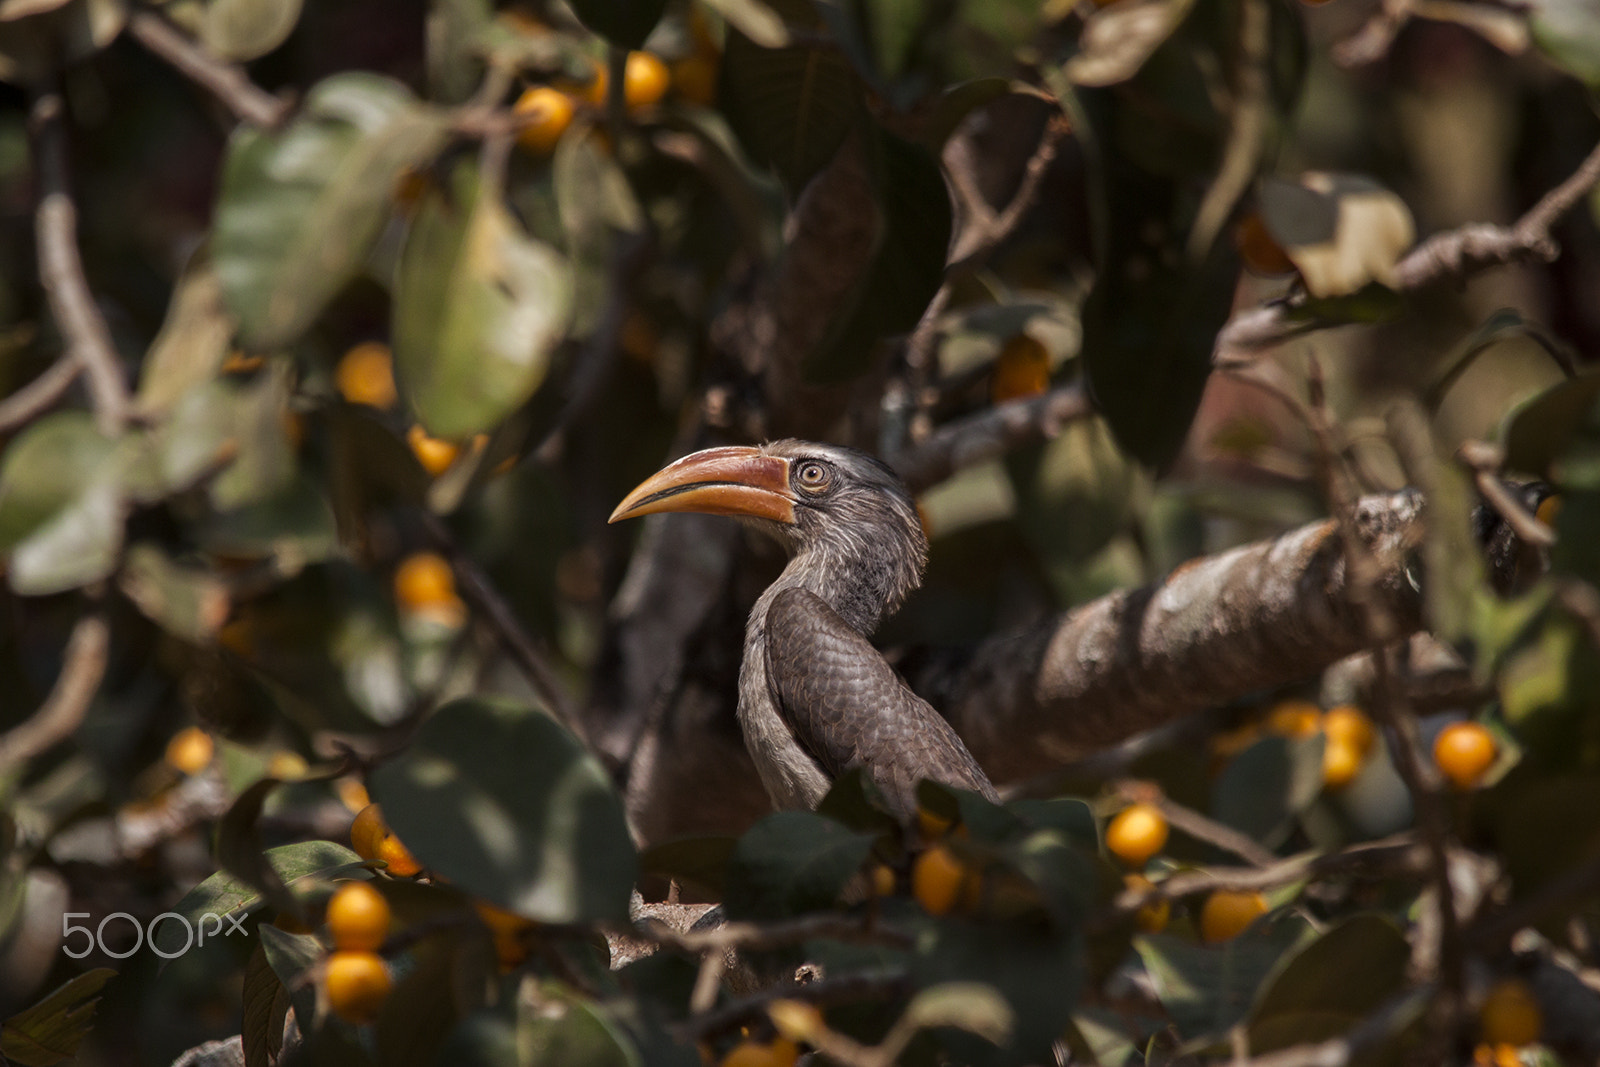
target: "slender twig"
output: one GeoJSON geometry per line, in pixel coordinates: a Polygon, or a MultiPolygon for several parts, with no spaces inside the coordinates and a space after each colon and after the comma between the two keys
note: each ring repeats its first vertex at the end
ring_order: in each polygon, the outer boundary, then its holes
{"type": "Polygon", "coordinates": [[[1093,410],[1083,386],[1075,383],[1058,387],[1038,396],[1008,401],[939,427],[927,438],[892,457],[890,463],[915,492],[940,483],[956,471],[999,456],[1022,445],[1054,438],[1065,423],[1089,414],[1093,410]]]}
{"type": "Polygon", "coordinates": [[[106,323],[89,288],[77,244],[77,212],[69,187],[64,100],[54,91],[37,96],[29,118],[34,140],[39,199],[36,211],[36,235],[40,276],[52,311],[73,359],[84,370],[98,428],[109,437],[120,433],[128,419],[129,398],[121,364],[106,323]]]}
{"type": "Polygon", "coordinates": [[[1237,80],[1229,132],[1219,170],[1206,190],[1189,235],[1186,252],[1191,263],[1204,261],[1234,206],[1249,185],[1259,160],[1266,119],[1268,80],[1266,72],[1270,42],[1271,9],[1268,0],[1242,0],[1239,11],[1237,80]]]}
{"type": "MultiPolygon", "coordinates": [[[[1555,223],[1578,203],[1600,180],[1600,145],[1596,146],[1572,175],[1552,189],[1511,227],[1475,223],[1435,235],[1418,245],[1395,265],[1395,290],[1402,292],[1414,291],[1445,280],[1464,279],[1487,268],[1530,259],[1550,261],[1560,252],[1550,233],[1555,223]]],[[[1295,318],[1296,302],[1287,299],[1235,314],[1218,334],[1213,358],[1226,359],[1226,354],[1271,347],[1310,327],[1295,318]]]]}
{"type": "Polygon", "coordinates": [[[1472,472],[1476,488],[1486,503],[1498,513],[1520,540],[1527,544],[1541,548],[1549,548],[1555,544],[1555,532],[1526,509],[1520,500],[1506,486],[1498,475],[1505,459],[1501,450],[1487,442],[1466,441],[1458,449],[1456,458],[1472,472]]]}
{"type": "Polygon", "coordinates": [[[515,614],[487,576],[470,557],[463,553],[443,523],[436,516],[424,513],[423,522],[428,536],[450,562],[463,597],[472,608],[491,625],[501,642],[550,713],[581,741],[587,744],[587,737],[561,682],[541,651],[516,618],[515,614]]]}
{"type": "Polygon", "coordinates": [[[1246,835],[1172,800],[1151,783],[1140,781],[1125,781],[1114,784],[1114,792],[1128,801],[1149,803],[1158,808],[1171,825],[1197,840],[1238,856],[1257,868],[1274,867],[1280,858],[1246,835]]]}
{"type": "Polygon", "coordinates": [[[219,57],[177,29],[161,15],[149,10],[139,10],[130,15],[128,32],[146,48],[214,96],[239,119],[264,128],[272,128],[284,120],[291,108],[290,103],[266,92],[252,82],[242,68],[219,57]]]}
{"type": "Polygon", "coordinates": [[[83,368],[81,363],[69,354],[64,356],[27,384],[0,401],[0,434],[11,432],[55,405],[77,379],[83,368]]]}
{"type": "Polygon", "coordinates": [[[81,617],[71,633],[65,650],[62,669],[51,692],[32,716],[0,736],[0,776],[14,767],[46,751],[75,732],[82,723],[106,670],[111,630],[99,612],[81,617]]]}
{"type": "Polygon", "coordinates": [[[636,924],[636,936],[689,953],[720,952],[732,949],[767,950],[793,946],[817,939],[907,946],[911,942],[906,935],[860,918],[832,912],[820,912],[790,920],[766,923],[728,922],[711,929],[680,932],[657,920],[647,920],[636,924]]]}

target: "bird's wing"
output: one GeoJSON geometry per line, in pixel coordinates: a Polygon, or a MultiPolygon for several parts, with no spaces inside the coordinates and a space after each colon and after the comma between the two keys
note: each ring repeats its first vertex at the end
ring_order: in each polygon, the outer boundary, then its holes
{"type": "Polygon", "coordinates": [[[800,742],[833,777],[852,767],[862,766],[891,803],[908,814],[916,808],[915,786],[924,777],[952,786],[974,790],[997,802],[995,788],[949,724],[932,706],[911,691],[868,640],[850,627],[824,600],[804,589],[787,589],[773,598],[766,621],[767,676],[779,709],[800,742]]]}

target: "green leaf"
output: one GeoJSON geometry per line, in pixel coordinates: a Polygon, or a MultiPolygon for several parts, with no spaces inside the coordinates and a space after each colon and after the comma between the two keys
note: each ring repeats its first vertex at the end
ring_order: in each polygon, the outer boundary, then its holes
{"type": "Polygon", "coordinates": [[[421,862],[477,896],[525,916],[549,923],[625,918],[638,864],[620,802],[603,767],[551,718],[525,705],[462,698],[437,709],[402,756],[374,772],[370,786],[391,827],[421,862]]]}
{"type": "Polygon", "coordinates": [[[32,423],[10,443],[0,464],[0,552],[10,552],[7,580],[19,595],[41,595],[73,589],[111,574],[122,544],[124,503],[118,482],[121,464],[113,461],[117,443],[99,434],[88,412],[70,411],[49,415],[32,423]]]}
{"type": "Polygon", "coordinates": [[[765,49],[739,32],[729,31],[719,77],[719,92],[725,114],[747,151],[761,165],[776,168],[793,195],[833,158],[841,143],[862,118],[864,106],[859,79],[840,50],[820,44],[765,49]]]}
{"type": "Polygon", "coordinates": [[[268,963],[263,948],[258,944],[246,964],[243,978],[242,1001],[241,1039],[245,1067],[271,1067],[281,1050],[284,1025],[289,1005],[288,993],[268,963]]]}
{"type": "Polygon", "coordinates": [[[570,335],[584,339],[592,332],[609,297],[608,286],[618,233],[638,233],[645,225],[643,213],[620,166],[591,130],[573,129],[559,141],[551,163],[551,177],[572,270],[573,305],[570,335]]]}
{"type": "Polygon", "coordinates": [[[640,48],[659,20],[666,6],[666,0],[571,0],[571,8],[586,27],[604,37],[616,47],[630,50],[640,48]]]}
{"type": "Polygon", "coordinates": [[[1135,938],[1134,946],[1153,982],[1159,1000],[1183,1038],[1190,1039],[1222,1033],[1245,1017],[1264,980],[1277,966],[1287,950],[1310,932],[1308,925],[1297,917],[1276,922],[1260,921],[1234,939],[1217,945],[1205,945],[1173,935],[1159,934],[1135,938]]]}
{"type": "Polygon", "coordinates": [[[1566,71],[1591,88],[1600,86],[1600,0],[1543,0],[1530,11],[1530,27],[1535,45],[1556,66],[1566,71]]]}
{"type": "Polygon", "coordinates": [[[1405,987],[1411,948],[1400,930],[1387,918],[1370,914],[1351,917],[1283,956],[1273,974],[1265,979],[1250,1018],[1250,1047],[1253,1054],[1270,1052],[1296,1044],[1336,1037],[1360,1021],[1405,987]]]}
{"type": "Polygon", "coordinates": [[[50,1067],[71,1058],[91,1026],[101,990],[118,972],[109,968],[97,968],[69,980],[31,1007],[8,1018],[0,1026],[0,1052],[8,1061],[33,1067],[50,1067]]]}
{"type": "Polygon", "coordinates": [[[163,417],[190,391],[212,380],[224,361],[237,324],[224,305],[221,287],[208,256],[196,255],[176,285],[162,326],[143,362],[135,405],[145,418],[163,417]]]}
{"type": "Polygon", "coordinates": [[[528,399],[543,381],[553,352],[565,333],[572,306],[571,284],[563,258],[549,246],[526,235],[493,190],[479,186],[475,169],[466,164],[456,170],[453,193],[433,189],[423,200],[400,258],[395,285],[393,343],[399,384],[412,411],[432,435],[454,440],[492,428],[528,399]]]}
{"type": "Polygon", "coordinates": [[[558,983],[545,981],[525,986],[519,1001],[517,1034],[519,1046],[528,1052],[520,1061],[535,1067],[564,1067],[569,1064],[591,1067],[640,1067],[641,1059],[632,1044],[599,1006],[570,992],[558,983]]]}
{"type": "Polygon", "coordinates": [[[282,131],[264,132],[241,127],[230,143],[223,169],[212,239],[213,262],[228,305],[239,318],[241,339],[247,347],[263,350],[286,345],[299,336],[362,265],[386,217],[394,183],[401,171],[429,159],[444,142],[443,119],[422,107],[400,83],[369,73],[343,73],[326,79],[312,89],[301,112],[282,131]]]}
{"type": "Polygon", "coordinates": [[[1265,737],[1230,760],[1212,790],[1211,813],[1214,818],[1270,846],[1290,830],[1292,819],[1311,805],[1322,788],[1322,736],[1292,740],[1280,737],[1265,737]]]}
{"type": "Polygon", "coordinates": [[[940,1027],[954,1027],[976,1035],[996,1045],[1004,1044],[1009,1038],[1015,1023],[1014,1013],[998,992],[988,985],[970,982],[950,982],[924,989],[914,996],[902,1015],[900,1025],[917,1029],[940,1027]]]}
{"type": "Polygon", "coordinates": [[[1553,478],[1555,465],[1571,446],[1594,411],[1600,407],[1600,371],[1595,371],[1555,384],[1516,409],[1508,416],[1501,435],[1505,446],[1507,468],[1547,479],[1553,478]]]}
{"type": "MultiPolygon", "coordinates": [[[[216,920],[206,920],[206,937],[228,936],[233,927],[226,919],[231,916],[241,921],[266,903],[266,896],[261,890],[228,871],[219,871],[189,891],[171,910],[188,923],[166,921],[155,925],[150,944],[168,956],[180,952],[199,927],[203,916],[216,916],[216,920]]],[[[337,878],[370,877],[365,864],[352,850],[329,841],[315,840],[274,847],[262,854],[263,862],[290,891],[305,892],[309,883],[330,881],[337,878]]]]}
{"type": "Polygon", "coordinates": [[[198,644],[212,640],[227,617],[231,603],[226,584],[207,570],[179,564],[153,543],[143,543],[129,548],[119,579],[120,588],[145,614],[169,632],[198,644]]]}
{"type": "Polygon", "coordinates": [[[284,42],[297,24],[302,8],[302,0],[209,0],[201,23],[200,38],[205,45],[225,58],[237,61],[248,61],[266,55],[284,42]]]}
{"type": "Polygon", "coordinates": [[[784,811],[764,818],[740,838],[727,872],[724,904],[731,919],[764,919],[788,917],[834,905],[846,883],[862,866],[872,851],[874,834],[853,832],[834,820],[807,811],[784,811]]]}

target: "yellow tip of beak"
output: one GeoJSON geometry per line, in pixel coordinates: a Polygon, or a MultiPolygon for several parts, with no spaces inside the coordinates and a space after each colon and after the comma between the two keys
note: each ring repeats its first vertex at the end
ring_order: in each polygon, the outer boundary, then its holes
{"type": "Polygon", "coordinates": [[[610,517],[609,522],[663,512],[692,512],[764,519],[793,525],[795,498],[789,485],[789,460],[771,456],[751,447],[725,447],[702,450],[676,461],[641,483],[619,504],[610,517]]]}

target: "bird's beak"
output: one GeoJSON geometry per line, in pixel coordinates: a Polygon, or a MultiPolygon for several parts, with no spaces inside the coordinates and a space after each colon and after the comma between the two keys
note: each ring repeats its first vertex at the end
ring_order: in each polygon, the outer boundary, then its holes
{"type": "Polygon", "coordinates": [[[789,460],[767,455],[752,447],[723,447],[699,451],[676,461],[642,482],[620,503],[610,517],[609,522],[661,512],[691,512],[766,519],[789,525],[795,524],[794,497],[789,485],[789,460]]]}

